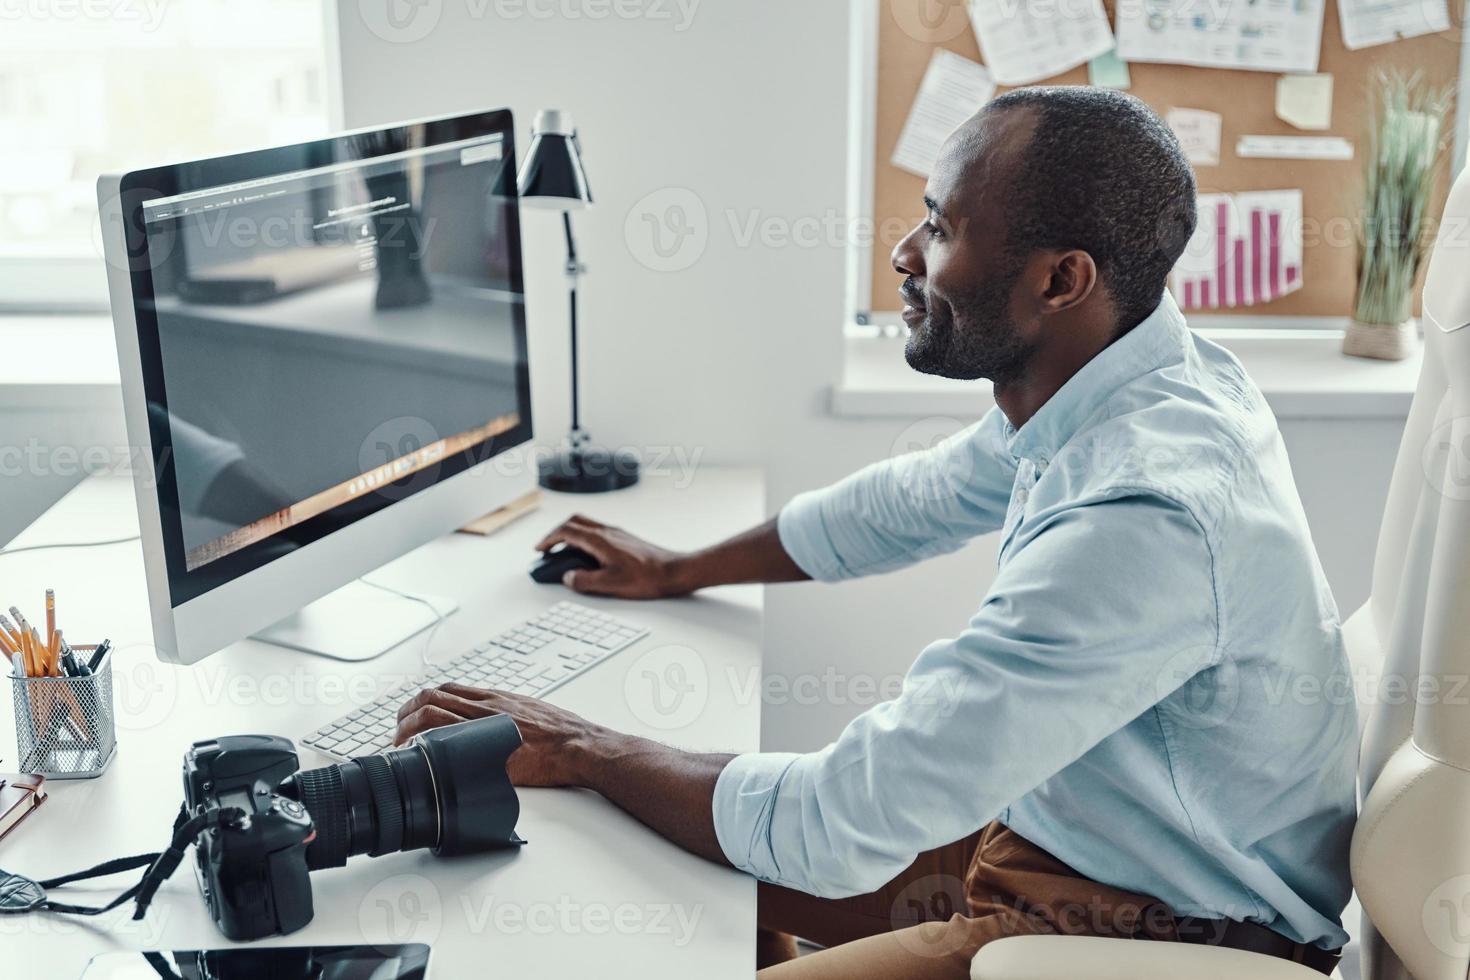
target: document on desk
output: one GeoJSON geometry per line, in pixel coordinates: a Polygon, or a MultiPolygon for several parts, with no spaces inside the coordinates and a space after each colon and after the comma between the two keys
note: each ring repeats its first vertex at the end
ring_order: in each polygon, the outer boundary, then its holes
{"type": "Polygon", "coordinates": [[[1194,0],[1137,0],[1119,5],[1116,30],[1119,56],[1128,61],[1183,64],[1218,68],[1289,72],[1314,72],[1318,65],[1325,0],[1221,0],[1205,4],[1194,0]]]}
{"type": "Polygon", "coordinates": [[[1338,0],[1339,17],[1344,46],[1351,50],[1448,30],[1451,26],[1447,0],[1338,0]]]}
{"type": "Polygon", "coordinates": [[[926,178],[932,170],[944,140],[962,123],[988,102],[995,92],[996,84],[990,72],[982,65],[940,47],[934,52],[890,160],[891,165],[926,178]]]}
{"type": "Polygon", "coordinates": [[[1052,0],[969,0],[969,14],[985,65],[1000,85],[1024,85],[1057,75],[1112,50],[1115,44],[1106,13],[1100,0],[1071,0],[1062,4],[1052,0]]]}

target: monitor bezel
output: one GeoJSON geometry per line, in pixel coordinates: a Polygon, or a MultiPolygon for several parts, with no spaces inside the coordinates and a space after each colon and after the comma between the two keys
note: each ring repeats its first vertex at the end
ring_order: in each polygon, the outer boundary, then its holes
{"type": "MultiPolygon", "coordinates": [[[[520,231],[519,200],[514,181],[515,152],[513,115],[509,109],[496,109],[370,128],[301,143],[143,169],[123,174],[118,184],[118,201],[127,252],[132,312],[145,403],[156,403],[165,410],[147,419],[153,483],[170,605],[175,609],[283,559],[273,538],[266,538],[190,570],[187,565],[167,410],[168,402],[154,301],[153,262],[143,216],[143,202],[235,183],[291,174],[318,166],[375,159],[386,154],[360,155],[353,144],[365,135],[381,135],[385,146],[403,146],[416,129],[421,135],[417,145],[422,148],[497,135],[502,139],[504,166],[512,168],[508,187],[513,201],[505,233],[511,238],[509,272],[513,290],[524,297],[524,275],[520,231]]],[[[530,441],[532,433],[527,326],[524,301],[513,312],[517,340],[516,387],[519,418],[515,426],[442,461],[433,480],[423,480],[421,471],[391,485],[394,494],[376,493],[353,519],[343,525],[336,510],[308,519],[292,529],[301,551],[328,537],[348,531],[380,513],[443,484],[507,450],[530,441]]]]}

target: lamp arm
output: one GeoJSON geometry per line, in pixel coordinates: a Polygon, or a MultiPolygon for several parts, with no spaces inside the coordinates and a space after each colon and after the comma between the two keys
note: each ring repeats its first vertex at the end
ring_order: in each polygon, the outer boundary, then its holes
{"type": "Polygon", "coordinates": [[[574,451],[585,440],[580,425],[578,314],[577,285],[579,276],[583,269],[578,261],[569,212],[564,210],[562,214],[567,250],[566,272],[569,278],[571,395],[571,427],[570,438],[574,451]]]}

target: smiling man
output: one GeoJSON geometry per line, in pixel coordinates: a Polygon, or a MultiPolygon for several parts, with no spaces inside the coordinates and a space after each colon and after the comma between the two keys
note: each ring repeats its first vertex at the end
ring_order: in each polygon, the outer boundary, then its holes
{"type": "Polygon", "coordinates": [[[1356,715],[1352,702],[1290,692],[1340,689],[1347,671],[1336,614],[1310,539],[1277,426],[1261,395],[1229,352],[1191,334],[1164,286],[1195,225],[1195,181],[1173,135],[1142,102],[1102,88],[1020,89],[995,100],[950,137],[926,189],[927,217],[893,251],[911,332],[905,356],[922,373],[993,381],[996,409],[934,449],[875,464],[831,487],[794,498],[771,523],[697,553],[672,553],[585,518],[574,518],[541,543],[569,542],[594,554],[601,568],[571,573],[565,584],[578,591],[636,598],[671,596],[725,583],[844,579],[888,571],[958,548],[981,533],[1000,532],[998,572],[968,622],[949,623],[913,662],[900,696],[855,718],[836,741],[816,753],[693,754],[611,731],[541,702],[453,685],[420,694],[400,711],[400,739],[428,727],[502,711],[516,717],[526,741],[509,763],[520,785],[591,787],[684,848],[759,877],[762,977],[963,977],[981,945],[1009,935],[1044,932],[1212,943],[1288,958],[1329,973],[1346,938],[1339,919],[1350,892],[1346,857],[1355,811],[1356,715]],[[794,960],[793,934],[828,948],[794,960]]]}

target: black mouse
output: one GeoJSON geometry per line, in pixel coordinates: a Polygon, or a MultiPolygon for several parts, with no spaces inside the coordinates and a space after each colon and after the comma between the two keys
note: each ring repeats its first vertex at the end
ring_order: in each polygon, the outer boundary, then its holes
{"type": "Polygon", "coordinates": [[[594,556],[584,550],[574,546],[562,544],[544,553],[531,567],[530,576],[534,581],[544,584],[560,583],[567,571],[599,568],[600,564],[594,556]]]}

